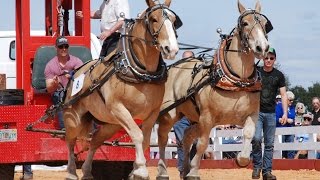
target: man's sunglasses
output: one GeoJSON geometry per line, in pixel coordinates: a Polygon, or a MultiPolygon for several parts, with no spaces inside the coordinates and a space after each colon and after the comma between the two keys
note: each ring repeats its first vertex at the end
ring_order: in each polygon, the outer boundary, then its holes
{"type": "Polygon", "coordinates": [[[273,57],[266,57],[265,60],[269,60],[268,59],[272,60],[276,59],[273,57]]]}
{"type": "Polygon", "coordinates": [[[61,45],[57,47],[60,49],[68,49],[69,47],[69,45],[61,45]]]}
{"type": "Polygon", "coordinates": [[[311,121],[313,119],[306,117],[304,117],[304,120],[311,121]]]}

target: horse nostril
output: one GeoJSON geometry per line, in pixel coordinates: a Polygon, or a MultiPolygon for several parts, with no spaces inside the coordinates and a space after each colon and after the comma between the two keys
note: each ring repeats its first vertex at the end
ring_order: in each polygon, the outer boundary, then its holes
{"type": "Polygon", "coordinates": [[[170,52],[170,50],[169,46],[165,46],[164,48],[166,52],[170,52]]]}
{"type": "Polygon", "coordinates": [[[261,46],[257,46],[256,49],[258,52],[262,52],[262,50],[261,46]]]}

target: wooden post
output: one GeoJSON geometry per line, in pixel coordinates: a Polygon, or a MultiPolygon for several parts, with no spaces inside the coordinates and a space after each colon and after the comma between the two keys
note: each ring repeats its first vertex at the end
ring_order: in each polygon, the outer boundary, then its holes
{"type": "Polygon", "coordinates": [[[0,90],[5,90],[6,88],[6,74],[0,74],[0,90]]]}

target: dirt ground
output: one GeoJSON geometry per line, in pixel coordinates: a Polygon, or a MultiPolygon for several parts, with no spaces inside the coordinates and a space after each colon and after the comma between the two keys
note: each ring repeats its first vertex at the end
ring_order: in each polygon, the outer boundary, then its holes
{"type": "MultiPolygon", "coordinates": [[[[200,175],[202,180],[247,180],[251,179],[251,170],[249,169],[200,169],[200,175]]],[[[320,171],[310,170],[304,170],[294,171],[292,170],[288,171],[284,171],[276,170],[272,172],[276,175],[278,180],[320,180],[320,171]]],[[[67,174],[65,170],[63,171],[34,170],[34,180],[63,180],[67,174]]],[[[178,172],[176,168],[168,168],[170,180],[180,180],[178,172]]],[[[150,178],[150,180],[155,180],[157,173],[157,167],[148,167],[150,178]]],[[[21,175],[21,171],[16,172],[14,180],[18,180],[21,175]]],[[[81,170],[78,170],[78,175],[81,176],[81,170]]]]}

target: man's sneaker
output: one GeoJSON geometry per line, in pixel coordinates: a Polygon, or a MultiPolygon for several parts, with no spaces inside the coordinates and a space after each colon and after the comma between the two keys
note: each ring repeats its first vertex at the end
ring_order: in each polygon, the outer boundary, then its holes
{"type": "Polygon", "coordinates": [[[33,178],[33,174],[25,174],[19,178],[21,179],[19,180],[32,180],[33,178]]]}
{"type": "Polygon", "coordinates": [[[260,179],[261,169],[253,169],[252,175],[252,179],[260,179]]]}
{"type": "Polygon", "coordinates": [[[263,180],[276,180],[277,179],[276,176],[272,175],[271,172],[267,172],[267,173],[263,175],[263,180]]]}

